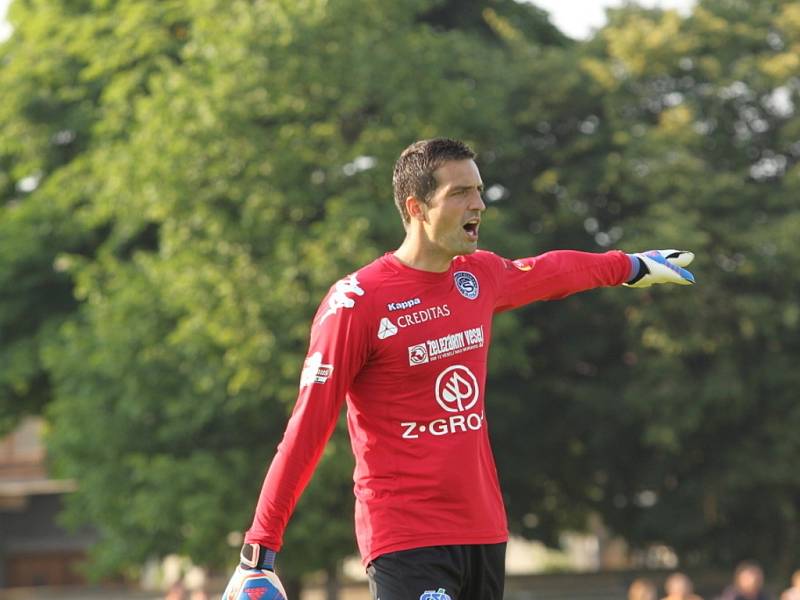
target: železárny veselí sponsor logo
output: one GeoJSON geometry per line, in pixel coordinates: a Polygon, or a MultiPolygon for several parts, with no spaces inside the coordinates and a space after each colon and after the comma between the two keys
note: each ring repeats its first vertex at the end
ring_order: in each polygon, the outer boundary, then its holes
{"type": "Polygon", "coordinates": [[[465,352],[483,347],[485,340],[483,326],[469,328],[462,331],[432,339],[408,347],[409,365],[414,366],[423,364],[465,352]]]}

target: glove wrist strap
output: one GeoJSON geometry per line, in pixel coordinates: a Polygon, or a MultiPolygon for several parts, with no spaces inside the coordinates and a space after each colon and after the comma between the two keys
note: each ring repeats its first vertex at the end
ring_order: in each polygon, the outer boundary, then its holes
{"type": "Polygon", "coordinates": [[[249,569],[263,569],[274,570],[276,552],[270,549],[255,543],[244,543],[240,553],[240,561],[243,566],[249,569]]]}
{"type": "Polygon", "coordinates": [[[651,272],[645,263],[640,257],[637,256],[635,257],[638,262],[638,270],[636,274],[630,280],[625,283],[628,285],[632,285],[638,282],[643,278],[651,272]]]}

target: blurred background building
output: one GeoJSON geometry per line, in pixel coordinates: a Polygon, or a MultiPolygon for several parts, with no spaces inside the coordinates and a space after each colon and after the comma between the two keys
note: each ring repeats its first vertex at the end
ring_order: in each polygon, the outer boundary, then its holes
{"type": "Polygon", "coordinates": [[[77,489],[74,481],[51,479],[47,472],[45,453],[41,438],[44,422],[38,418],[28,418],[13,433],[0,440],[0,587],[63,586],[83,583],[84,579],[76,568],[94,538],[92,531],[68,532],[58,524],[58,515],[61,509],[63,496],[77,489]]]}

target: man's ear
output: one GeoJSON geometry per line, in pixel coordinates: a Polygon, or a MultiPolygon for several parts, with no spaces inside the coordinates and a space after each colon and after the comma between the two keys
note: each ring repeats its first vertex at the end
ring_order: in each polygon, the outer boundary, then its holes
{"type": "Polygon", "coordinates": [[[411,221],[417,220],[422,221],[427,221],[427,205],[415,196],[408,196],[405,201],[405,207],[411,221]]]}

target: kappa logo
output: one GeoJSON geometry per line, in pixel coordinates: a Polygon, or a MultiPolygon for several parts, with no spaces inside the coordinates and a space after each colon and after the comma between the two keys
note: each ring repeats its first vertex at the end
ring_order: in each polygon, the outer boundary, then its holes
{"type": "Polygon", "coordinates": [[[363,296],[365,292],[360,287],[355,274],[351,274],[335,284],[334,289],[329,296],[328,301],[328,307],[326,311],[320,318],[319,323],[322,324],[329,316],[333,315],[341,308],[352,308],[355,304],[355,299],[350,297],[349,294],[353,294],[357,296],[363,296]]]}
{"type": "Polygon", "coordinates": [[[306,358],[302,372],[300,386],[301,388],[315,384],[325,384],[335,368],[332,364],[323,364],[322,352],[316,352],[306,358]]]}
{"type": "Polygon", "coordinates": [[[418,298],[414,298],[400,302],[392,302],[387,304],[387,309],[390,311],[406,310],[415,306],[421,304],[421,299],[417,297],[418,298]]]}
{"type": "Polygon", "coordinates": [[[385,317],[380,320],[377,338],[382,340],[393,336],[398,333],[398,329],[396,325],[388,318],[385,317]]]}
{"type": "Polygon", "coordinates": [[[419,600],[452,600],[450,595],[445,592],[445,588],[439,588],[435,591],[426,591],[422,593],[419,600]]]}
{"type": "Polygon", "coordinates": [[[454,278],[457,289],[465,298],[472,300],[476,299],[479,294],[479,286],[477,278],[470,272],[459,271],[454,273],[454,278]]]}

